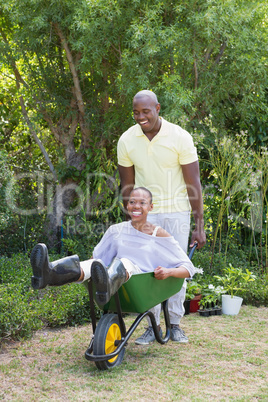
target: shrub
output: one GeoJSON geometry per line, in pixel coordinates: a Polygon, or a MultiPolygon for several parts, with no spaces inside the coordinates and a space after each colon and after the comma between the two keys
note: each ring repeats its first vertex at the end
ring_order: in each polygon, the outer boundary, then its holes
{"type": "Polygon", "coordinates": [[[0,285],[0,337],[3,339],[14,339],[16,340],[30,337],[33,331],[39,329],[42,325],[42,323],[38,316],[37,312],[35,309],[35,302],[30,300],[32,292],[30,290],[27,294],[23,294],[22,289],[16,284],[8,284],[4,285],[0,285]]]}
{"type": "Polygon", "coordinates": [[[260,306],[268,306],[268,282],[266,278],[264,277],[257,277],[254,282],[251,282],[247,284],[245,291],[242,296],[243,298],[243,303],[259,307],[260,306]]]}
{"type": "Polygon", "coordinates": [[[38,314],[44,325],[52,327],[56,327],[62,325],[76,325],[83,324],[90,321],[90,308],[89,297],[84,286],[82,286],[75,284],[71,284],[60,287],[51,287],[38,291],[34,291],[35,295],[39,300],[37,308],[38,314]]]}
{"type": "Polygon", "coordinates": [[[20,288],[22,288],[26,291],[29,289],[32,272],[30,265],[29,258],[27,255],[20,254],[16,254],[9,258],[5,256],[0,257],[0,283],[4,284],[15,283],[20,285],[20,288]]]}
{"type": "MultiPolygon", "coordinates": [[[[229,265],[230,263],[235,266],[242,267],[251,270],[255,274],[259,275],[260,271],[259,267],[254,267],[251,262],[249,258],[249,252],[245,248],[240,245],[233,242],[233,244],[229,244],[227,252],[217,253],[214,254],[213,263],[211,267],[211,255],[210,244],[208,243],[200,250],[196,250],[192,259],[195,266],[198,267],[203,268],[204,272],[204,275],[221,275],[225,267],[229,265]]],[[[225,244],[226,243],[222,242],[222,249],[225,250],[225,244]]]]}
{"type": "MultiPolygon", "coordinates": [[[[32,273],[30,265],[29,256],[18,254],[11,258],[5,257],[0,257],[0,336],[2,340],[9,339],[18,340],[24,338],[30,337],[34,331],[44,326],[56,327],[62,325],[79,325],[90,321],[90,306],[88,293],[83,285],[71,284],[59,287],[50,287],[40,290],[32,290],[30,282],[32,273]]],[[[58,257],[52,257],[52,260],[58,257]]]]}

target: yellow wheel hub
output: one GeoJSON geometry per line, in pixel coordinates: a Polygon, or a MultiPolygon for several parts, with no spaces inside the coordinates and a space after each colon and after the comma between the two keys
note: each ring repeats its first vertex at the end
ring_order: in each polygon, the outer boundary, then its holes
{"type": "MultiPolygon", "coordinates": [[[[113,352],[117,347],[116,345],[115,347],[115,341],[121,340],[121,333],[120,329],[118,325],[114,323],[110,326],[108,331],[107,334],[105,344],[105,354],[109,354],[113,352]]],[[[115,357],[109,360],[109,363],[113,363],[117,358],[119,356],[115,356],[115,357]]]]}

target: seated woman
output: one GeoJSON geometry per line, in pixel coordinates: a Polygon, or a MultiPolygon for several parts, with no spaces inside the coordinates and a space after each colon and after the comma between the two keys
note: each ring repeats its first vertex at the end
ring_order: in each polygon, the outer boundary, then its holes
{"type": "Polygon", "coordinates": [[[131,192],[127,207],[131,220],[113,225],[106,231],[103,237],[93,251],[93,259],[80,262],[77,255],[63,258],[53,262],[49,262],[47,247],[43,244],[36,245],[31,254],[31,263],[33,271],[32,282],[33,289],[41,289],[47,286],[58,286],[73,282],[80,283],[91,278],[96,288],[96,301],[101,305],[105,305],[121,286],[134,274],[145,272],[154,272],[155,278],[161,280],[168,277],[183,278],[192,277],[195,273],[195,268],[176,240],[162,228],[154,225],[147,221],[147,215],[153,208],[151,191],[140,186],[131,192]]]}

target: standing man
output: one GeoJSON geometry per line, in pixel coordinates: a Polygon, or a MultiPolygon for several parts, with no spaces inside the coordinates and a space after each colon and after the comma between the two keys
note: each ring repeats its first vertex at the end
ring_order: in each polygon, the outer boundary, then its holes
{"type": "MultiPolygon", "coordinates": [[[[206,241],[204,229],[202,192],[200,180],[198,157],[191,135],[180,127],[165,120],[159,116],[160,105],[155,94],[147,90],[142,90],[135,95],[133,101],[133,115],[137,124],[128,129],[119,139],[117,148],[119,172],[120,176],[123,200],[125,210],[131,190],[135,187],[146,187],[153,193],[154,209],[148,216],[148,220],[152,223],[160,226],[170,233],[179,243],[183,250],[187,252],[190,229],[190,212],[191,208],[195,222],[195,227],[192,233],[190,248],[197,240],[199,248],[203,247],[206,241]]],[[[184,313],[184,304],[186,288],[186,282],[180,292],[169,299],[169,310],[171,326],[171,340],[186,343],[188,339],[179,325],[184,313]]],[[[136,344],[147,345],[155,340],[154,331],[150,324],[144,334],[135,341],[136,344]]],[[[152,309],[160,328],[160,304],[152,309]]]]}

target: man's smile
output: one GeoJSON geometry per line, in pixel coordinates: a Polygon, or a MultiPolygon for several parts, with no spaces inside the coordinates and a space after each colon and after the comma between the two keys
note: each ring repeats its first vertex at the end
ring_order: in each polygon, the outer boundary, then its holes
{"type": "Polygon", "coordinates": [[[148,120],[144,121],[138,123],[141,125],[144,125],[148,123],[148,120]]]}

